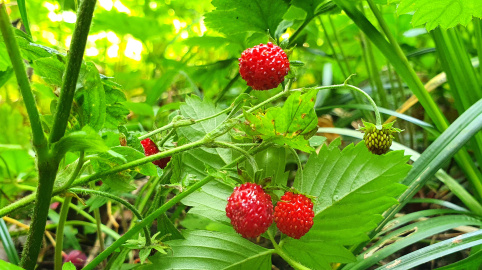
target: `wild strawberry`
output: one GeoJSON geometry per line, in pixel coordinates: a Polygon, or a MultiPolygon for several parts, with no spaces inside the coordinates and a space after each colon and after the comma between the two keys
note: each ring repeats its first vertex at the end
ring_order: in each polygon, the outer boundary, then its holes
{"type": "Polygon", "coordinates": [[[387,153],[389,149],[392,144],[393,138],[392,134],[403,131],[397,128],[393,128],[392,126],[394,122],[386,123],[388,124],[383,124],[381,128],[380,128],[373,124],[368,122],[363,121],[364,127],[359,129],[365,133],[363,138],[366,145],[369,151],[370,151],[374,154],[381,155],[387,153]]]}
{"type": "Polygon", "coordinates": [[[246,238],[256,238],[267,230],[273,222],[273,207],[270,195],[265,193],[261,186],[253,183],[246,183],[236,188],[228,199],[228,203],[226,207],[226,216],[231,219],[231,223],[236,231],[246,238]]]}
{"type": "Polygon", "coordinates": [[[295,194],[291,192],[286,192],[281,198],[281,199],[277,204],[275,208],[274,217],[278,229],[283,233],[293,238],[298,239],[307,233],[313,225],[313,221],[314,213],[312,200],[301,194],[295,194]]]}
{"type": "Polygon", "coordinates": [[[239,65],[241,77],[246,81],[248,86],[250,86],[255,90],[268,90],[277,87],[284,79],[284,78],[288,73],[290,69],[290,64],[285,52],[279,47],[269,42],[266,44],[261,44],[245,50],[239,59],[239,65]]]}
{"type": "MultiPolygon", "coordinates": [[[[143,140],[142,139],[141,143],[144,149],[145,155],[148,156],[159,153],[160,152],[157,146],[150,138],[147,138],[143,140]]],[[[171,158],[172,157],[166,157],[158,160],[153,161],[152,163],[163,169],[166,167],[171,158]]]]}

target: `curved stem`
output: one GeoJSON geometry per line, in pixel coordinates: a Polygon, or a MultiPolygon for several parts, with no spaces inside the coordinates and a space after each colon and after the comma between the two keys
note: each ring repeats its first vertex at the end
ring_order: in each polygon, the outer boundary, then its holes
{"type": "Polygon", "coordinates": [[[268,230],[267,233],[275,249],[275,252],[279,255],[288,263],[294,268],[300,270],[310,270],[310,268],[306,267],[298,262],[294,260],[288,255],[284,252],[276,242],[270,230],[268,230]]]}
{"type": "Polygon", "coordinates": [[[17,80],[26,108],[30,122],[33,135],[33,146],[36,148],[47,143],[42,127],[38,110],[36,104],[25,69],[25,66],[22,59],[15,35],[6,10],[5,4],[3,1],[0,5],[0,29],[3,36],[3,40],[5,43],[17,80]]]}
{"type": "Polygon", "coordinates": [[[54,260],[54,269],[57,270],[62,270],[62,259],[63,241],[64,237],[63,233],[64,231],[65,221],[66,221],[69,208],[69,205],[72,199],[72,197],[66,197],[63,203],[61,208],[56,234],[56,242],[54,260]]]}
{"type": "Polygon", "coordinates": [[[229,107],[213,115],[201,119],[195,120],[197,119],[184,119],[176,121],[174,121],[169,124],[157,129],[147,133],[138,137],[139,140],[142,140],[152,136],[165,130],[172,129],[170,128],[175,128],[192,125],[197,123],[211,119],[226,113],[230,111],[232,107],[229,107]]]}
{"type": "MultiPolygon", "coordinates": [[[[378,129],[381,129],[382,125],[380,113],[376,104],[374,101],[366,92],[359,88],[345,83],[346,84],[333,85],[329,86],[325,86],[310,88],[313,89],[321,90],[334,89],[344,89],[342,88],[353,90],[358,92],[362,94],[367,99],[374,110],[376,118],[376,125],[378,129]]],[[[290,90],[292,91],[301,90],[299,89],[293,89],[295,90],[290,90]]]]}
{"type": "MultiPolygon", "coordinates": [[[[90,194],[107,198],[115,201],[123,205],[131,211],[135,215],[138,220],[143,220],[143,217],[140,212],[138,212],[136,208],[131,204],[125,200],[115,195],[106,192],[94,190],[93,189],[75,188],[68,189],[73,192],[78,193],[90,194]]],[[[150,239],[151,241],[149,230],[148,231],[146,227],[144,231],[144,232],[146,239],[146,245],[150,245],[151,244],[150,239]]]]}
{"type": "MultiPolygon", "coordinates": [[[[140,222],[138,224],[128,231],[104,251],[101,253],[91,262],[82,269],[86,270],[92,270],[101,262],[106,258],[124,243],[131,238],[144,227],[151,223],[158,217],[180,201],[187,196],[200,188],[215,178],[213,176],[209,175],[202,180],[189,187],[186,191],[180,193],[170,200],[164,204],[154,212],[147,216],[140,222]]],[[[246,157],[242,156],[228,164],[222,167],[221,170],[229,168],[240,162],[246,157]]],[[[271,146],[271,144],[260,145],[260,146],[253,150],[251,154],[255,154],[256,153],[264,150],[271,146]]]]}
{"type": "Polygon", "coordinates": [[[63,77],[63,81],[52,130],[49,139],[51,143],[57,142],[63,136],[65,132],[73,101],[84,53],[92,19],[96,3],[96,0],[86,0],[82,1],[78,11],[77,18],[68,57],[66,68],[63,77]]]}
{"type": "Polygon", "coordinates": [[[84,151],[81,151],[79,157],[78,162],[74,171],[67,182],[60,188],[65,189],[66,189],[71,186],[71,185],[77,177],[81,170],[83,166],[84,162],[84,151]]]}

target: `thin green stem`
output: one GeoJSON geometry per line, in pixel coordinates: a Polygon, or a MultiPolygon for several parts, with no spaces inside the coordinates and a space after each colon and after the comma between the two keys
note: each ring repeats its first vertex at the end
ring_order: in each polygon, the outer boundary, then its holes
{"type": "Polygon", "coordinates": [[[165,135],[159,143],[159,146],[163,147],[163,146],[172,135],[174,134],[175,130],[176,129],[171,129],[166,136],[165,135]]]}
{"type": "Polygon", "coordinates": [[[307,267],[298,262],[293,259],[287,254],[283,251],[283,250],[276,242],[270,230],[267,231],[268,236],[272,243],[274,247],[276,253],[281,256],[284,260],[294,268],[298,270],[309,270],[311,269],[307,267]]]}
{"type": "Polygon", "coordinates": [[[327,29],[325,26],[321,17],[318,17],[319,22],[322,27],[324,31],[325,36],[325,40],[326,40],[329,46],[333,53],[333,55],[341,71],[344,78],[346,78],[352,73],[348,74],[345,70],[339,58],[336,53],[335,48],[328,33],[327,29]]]}
{"type": "Polygon", "coordinates": [[[219,95],[216,99],[214,103],[217,104],[229,90],[235,82],[239,79],[240,75],[240,74],[238,71],[236,74],[223,89],[219,95]]]}
{"type": "Polygon", "coordinates": [[[168,129],[175,128],[192,125],[198,123],[211,119],[226,113],[230,111],[233,108],[229,107],[213,115],[201,119],[195,120],[197,119],[185,119],[174,121],[169,124],[157,129],[138,137],[139,140],[142,140],[168,129]]]}
{"type": "MultiPolygon", "coordinates": [[[[377,128],[381,129],[382,124],[381,123],[381,118],[380,113],[376,104],[372,98],[366,92],[359,88],[348,84],[340,84],[338,85],[325,86],[310,88],[313,89],[321,90],[334,89],[343,89],[343,88],[356,91],[362,94],[369,102],[371,106],[372,106],[375,113],[376,119],[376,124],[377,128]]],[[[295,91],[300,89],[294,89],[290,91],[295,91]]]]}
{"type": "MultiPolygon", "coordinates": [[[[97,238],[99,242],[100,249],[101,251],[105,250],[104,240],[102,235],[101,224],[102,226],[102,221],[100,215],[100,211],[98,207],[94,209],[93,208],[94,213],[94,217],[96,221],[95,223],[96,225],[97,238]]],[[[90,183],[90,187],[93,188],[95,187],[95,183],[91,182],[90,183]]]]}
{"type": "Polygon", "coordinates": [[[481,86],[482,84],[482,19],[473,17],[473,19],[475,35],[476,35],[476,46],[478,55],[479,63],[479,79],[481,86]]]}
{"type": "Polygon", "coordinates": [[[63,81],[51,134],[48,140],[52,143],[56,142],[62,138],[65,132],[70,114],[76,87],[80,71],[87,40],[96,3],[96,0],[85,0],[81,2],[77,15],[77,20],[72,38],[71,47],[70,45],[66,68],[63,77],[63,81]]]}
{"type": "Polygon", "coordinates": [[[289,37],[289,45],[288,47],[295,45],[295,41],[298,36],[311,21],[315,16],[306,16],[305,20],[302,24],[295,32],[292,36],[289,37]]]}
{"type": "MultiPolygon", "coordinates": [[[[144,227],[150,224],[158,217],[180,201],[184,198],[200,188],[215,178],[213,176],[209,175],[202,180],[189,187],[186,191],[180,193],[170,200],[164,204],[154,212],[147,216],[135,226],[129,230],[104,251],[97,256],[94,260],[84,267],[83,270],[91,270],[95,268],[98,264],[106,258],[124,243],[130,239],[144,227]]],[[[221,168],[221,170],[229,168],[242,161],[246,157],[242,156],[221,168]]],[[[266,149],[272,145],[267,143],[268,144],[262,144],[254,150],[253,148],[252,154],[262,151],[266,149]]]]}
{"type": "MultiPolygon", "coordinates": [[[[135,215],[138,220],[142,220],[144,218],[143,217],[139,211],[131,204],[125,200],[117,196],[110,193],[95,190],[91,189],[77,188],[71,188],[70,191],[76,193],[86,194],[90,194],[107,198],[117,202],[123,205],[128,209],[135,215]]],[[[146,227],[144,231],[144,232],[146,239],[146,245],[150,245],[151,243],[150,239],[151,240],[149,231],[146,227]]]]}
{"type": "Polygon", "coordinates": [[[376,92],[377,94],[379,99],[378,99],[382,106],[386,108],[390,108],[385,90],[380,75],[380,71],[375,58],[372,46],[372,45],[369,40],[366,44],[367,50],[367,54],[370,70],[371,68],[371,79],[373,80],[375,87],[375,89],[371,89],[373,93],[376,88],[376,92]]]}
{"type": "MultiPolygon", "coordinates": [[[[340,52],[344,61],[349,75],[353,74],[347,58],[345,53],[344,52],[342,44],[338,36],[338,32],[334,24],[331,16],[328,16],[328,17],[332,30],[336,42],[337,42],[339,49],[340,52]]],[[[345,77],[347,77],[346,75],[345,77]]]]}
{"type": "Polygon", "coordinates": [[[56,242],[54,258],[54,269],[57,270],[62,270],[62,253],[63,247],[64,231],[65,221],[66,221],[70,203],[72,199],[72,197],[66,197],[62,205],[60,212],[58,224],[56,234],[56,242]]]}
{"type": "Polygon", "coordinates": [[[42,127],[38,110],[36,104],[26,72],[25,68],[13,29],[6,11],[5,3],[0,3],[0,27],[3,37],[17,80],[26,108],[30,122],[33,136],[33,144],[35,148],[40,147],[47,143],[42,127]]]}
{"type": "Polygon", "coordinates": [[[74,171],[67,182],[60,188],[65,189],[66,189],[70,187],[79,174],[84,164],[84,151],[81,151],[77,163],[76,167],[74,170],[74,171]]]}

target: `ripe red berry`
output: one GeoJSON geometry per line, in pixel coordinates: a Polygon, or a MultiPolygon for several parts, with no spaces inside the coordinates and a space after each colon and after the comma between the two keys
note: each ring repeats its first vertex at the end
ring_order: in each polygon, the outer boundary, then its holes
{"type": "Polygon", "coordinates": [[[239,59],[239,64],[241,77],[246,81],[248,86],[250,86],[255,90],[268,90],[277,87],[284,79],[284,78],[288,73],[290,69],[290,64],[285,52],[279,47],[269,42],[266,44],[261,44],[245,50],[239,59]]]}
{"type": "Polygon", "coordinates": [[[236,231],[246,238],[256,238],[267,230],[271,225],[273,221],[273,207],[270,195],[265,193],[261,186],[253,183],[246,183],[236,188],[228,199],[228,203],[226,207],[226,216],[231,219],[231,223],[236,231]]]}
{"type": "Polygon", "coordinates": [[[298,239],[307,233],[313,225],[313,221],[314,213],[312,200],[301,194],[295,194],[291,192],[286,192],[282,197],[275,208],[274,217],[278,229],[283,233],[293,238],[298,239]]]}
{"type": "MultiPolygon", "coordinates": [[[[144,149],[145,155],[148,156],[159,153],[160,152],[157,146],[150,138],[147,138],[143,140],[142,139],[141,143],[144,149]]],[[[158,160],[153,161],[152,163],[163,169],[166,167],[171,158],[172,157],[166,157],[158,160]]]]}

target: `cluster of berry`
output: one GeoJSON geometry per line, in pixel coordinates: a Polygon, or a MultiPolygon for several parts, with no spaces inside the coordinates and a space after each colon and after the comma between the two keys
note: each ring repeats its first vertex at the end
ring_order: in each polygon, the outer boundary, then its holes
{"type": "Polygon", "coordinates": [[[286,192],[273,210],[273,206],[270,195],[266,193],[260,185],[252,183],[245,183],[240,186],[235,188],[234,191],[228,199],[228,203],[226,207],[226,216],[231,219],[231,223],[236,231],[246,238],[253,238],[257,237],[266,231],[274,221],[281,232],[293,238],[298,239],[307,233],[313,225],[313,220],[314,214],[312,201],[304,195],[290,192],[286,192]]]}

